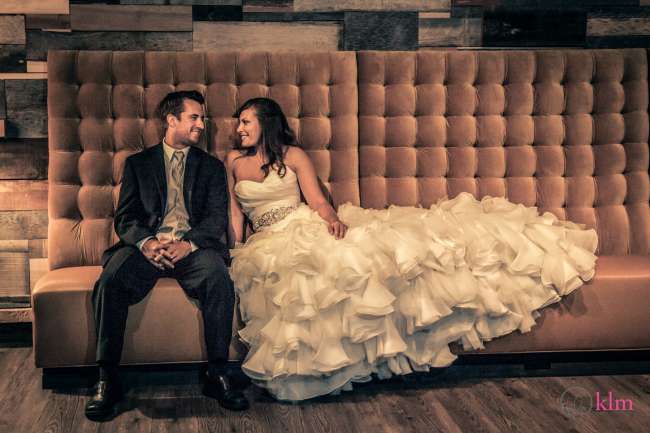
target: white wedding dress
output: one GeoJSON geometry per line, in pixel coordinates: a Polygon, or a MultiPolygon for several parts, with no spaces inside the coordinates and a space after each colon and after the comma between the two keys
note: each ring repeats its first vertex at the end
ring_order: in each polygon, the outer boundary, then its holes
{"type": "Polygon", "coordinates": [[[328,233],[327,224],[305,204],[301,204],[296,174],[288,166],[284,178],[272,170],[263,182],[239,181],[235,186],[236,197],[250,220],[267,222],[243,244],[232,250],[231,274],[240,300],[240,310],[245,325],[239,335],[251,347],[242,367],[246,374],[280,400],[301,400],[351,388],[353,382],[368,381],[373,373],[382,378],[451,365],[456,357],[449,351],[449,342],[460,341],[465,348],[482,348],[484,342],[517,330],[527,333],[535,323],[538,309],[558,301],[594,275],[597,233],[558,219],[549,212],[539,216],[536,209],[514,204],[502,198],[484,198],[479,202],[466,192],[450,200],[443,200],[429,209],[393,206],[385,210],[371,210],[344,203],[337,214],[350,227],[344,239],[338,240],[328,233]]]}

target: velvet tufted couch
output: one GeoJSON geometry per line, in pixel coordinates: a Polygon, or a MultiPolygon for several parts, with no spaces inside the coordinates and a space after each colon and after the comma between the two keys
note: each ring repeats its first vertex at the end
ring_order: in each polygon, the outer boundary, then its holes
{"type": "MultiPolygon", "coordinates": [[[[232,143],[235,120],[231,116],[240,103],[253,96],[269,96],[279,101],[336,205],[347,201],[376,209],[391,205],[426,206],[466,190],[477,196],[501,196],[595,228],[600,236],[596,278],[558,304],[545,309],[531,333],[510,335],[487,344],[484,353],[499,353],[650,349],[650,186],[648,175],[648,64],[645,50],[552,50],[544,51],[460,51],[280,53],[219,52],[195,53],[55,51],[48,55],[49,166],[49,273],[36,284],[33,294],[35,365],[48,368],[94,364],[95,336],[90,298],[103,250],[117,240],[112,225],[125,158],[160,141],[162,126],[153,113],[158,102],[169,90],[197,89],[206,95],[208,130],[202,146],[221,159],[232,143]]],[[[130,309],[123,358],[125,364],[192,362],[206,360],[199,309],[172,280],[163,279],[145,300],[130,309]]],[[[242,352],[233,339],[231,358],[241,358],[242,352]]]]}

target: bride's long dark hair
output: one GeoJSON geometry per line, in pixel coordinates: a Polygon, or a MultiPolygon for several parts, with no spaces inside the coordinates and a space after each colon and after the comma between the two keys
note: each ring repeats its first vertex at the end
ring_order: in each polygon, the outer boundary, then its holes
{"type": "Polygon", "coordinates": [[[277,166],[279,176],[282,177],[286,174],[286,167],[284,163],[284,146],[297,146],[295,134],[289,126],[287,120],[278,103],[271,99],[259,97],[247,100],[234,114],[233,117],[238,119],[243,111],[253,107],[256,116],[260,123],[261,128],[260,143],[251,147],[245,147],[241,145],[241,141],[237,139],[234,148],[242,153],[242,157],[255,155],[261,143],[268,160],[261,168],[264,172],[265,177],[268,176],[270,167],[277,166]]]}

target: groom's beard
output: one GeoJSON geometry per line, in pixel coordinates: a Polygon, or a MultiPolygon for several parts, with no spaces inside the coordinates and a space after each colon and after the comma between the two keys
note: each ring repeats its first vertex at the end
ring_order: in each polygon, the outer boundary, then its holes
{"type": "Polygon", "coordinates": [[[197,129],[192,129],[188,135],[180,142],[187,146],[192,146],[198,144],[201,140],[203,134],[203,130],[197,129]],[[197,132],[196,136],[197,136],[196,140],[193,140],[192,137],[194,132],[197,132]]]}

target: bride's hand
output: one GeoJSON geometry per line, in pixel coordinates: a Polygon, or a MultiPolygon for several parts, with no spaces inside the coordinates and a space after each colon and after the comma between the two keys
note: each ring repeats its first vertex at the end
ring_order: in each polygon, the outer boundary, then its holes
{"type": "Polygon", "coordinates": [[[347,230],[347,226],[344,223],[337,219],[334,222],[328,223],[328,229],[329,233],[335,237],[337,239],[342,239],[345,235],[347,230]]]}

